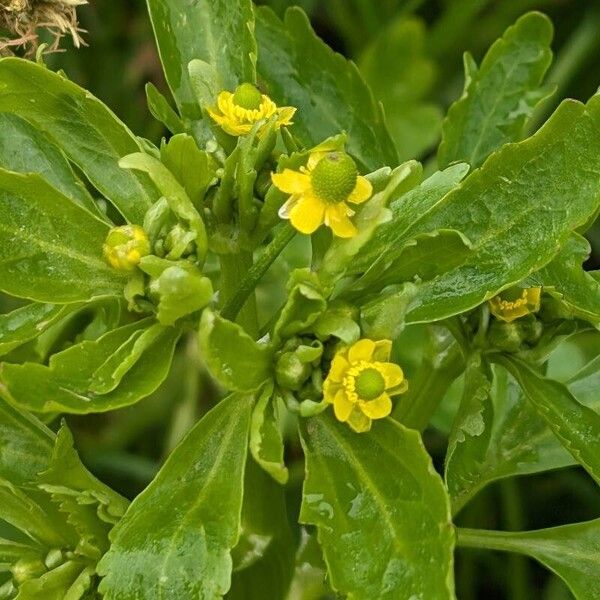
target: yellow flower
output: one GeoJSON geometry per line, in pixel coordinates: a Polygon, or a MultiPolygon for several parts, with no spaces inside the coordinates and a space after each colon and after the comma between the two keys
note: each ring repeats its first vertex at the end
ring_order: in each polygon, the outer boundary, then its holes
{"type": "Polygon", "coordinates": [[[341,151],[313,152],[310,156],[306,167],[301,167],[299,172],[284,168],[283,173],[272,173],[273,184],[282,191],[291,195],[287,202],[281,207],[279,214],[281,218],[289,218],[295,229],[305,234],[310,234],[317,230],[323,223],[330,228],[337,237],[348,238],[355,236],[358,231],[350,219],[355,213],[346,203],[361,204],[372,196],[372,186],[367,179],[359,175],[355,163],[349,155],[341,151]]]}
{"type": "Polygon", "coordinates": [[[132,271],[139,263],[142,257],[150,254],[150,243],[147,235],[143,228],[137,225],[127,225],[113,228],[109,232],[103,247],[104,256],[109,264],[114,268],[121,271],[132,271]]]}
{"type": "Polygon", "coordinates": [[[297,109],[290,107],[284,107],[278,108],[274,102],[266,95],[262,94],[256,87],[248,83],[242,83],[234,93],[223,91],[218,95],[216,107],[207,109],[210,116],[225,132],[233,136],[240,136],[248,134],[256,123],[262,120],[267,120],[277,114],[276,127],[286,126],[292,124],[291,120],[297,109]]]}
{"type": "Polygon", "coordinates": [[[491,313],[498,319],[505,322],[510,322],[524,316],[538,311],[540,307],[541,287],[527,288],[522,288],[514,287],[504,291],[488,301],[491,313]]]}
{"type": "Polygon", "coordinates": [[[355,432],[364,432],[370,430],[372,420],[388,417],[392,409],[391,396],[403,393],[408,389],[408,383],[400,366],[389,362],[392,342],[388,340],[374,342],[369,339],[361,339],[349,348],[337,353],[333,359],[329,373],[324,383],[324,401],[333,405],[335,417],[342,422],[347,422],[355,432]]]}

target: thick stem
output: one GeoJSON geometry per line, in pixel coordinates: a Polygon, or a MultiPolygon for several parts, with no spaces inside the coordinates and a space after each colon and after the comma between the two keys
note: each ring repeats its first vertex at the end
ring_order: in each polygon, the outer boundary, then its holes
{"type": "MultiPolygon", "coordinates": [[[[517,482],[513,479],[506,479],[501,482],[500,490],[501,492],[503,515],[503,520],[506,528],[511,531],[519,531],[525,529],[525,524],[524,519],[517,482]]],[[[528,566],[527,559],[521,555],[513,554],[508,557],[508,568],[511,575],[508,581],[509,597],[514,600],[528,600],[531,596],[529,588],[528,575],[528,566]]]]}
{"type": "Polygon", "coordinates": [[[410,382],[408,394],[397,403],[397,408],[394,412],[394,417],[408,427],[422,431],[426,428],[453,381],[463,372],[465,365],[464,357],[457,344],[448,352],[439,365],[435,366],[428,362],[419,371],[414,381],[410,382]]]}
{"type": "Polygon", "coordinates": [[[243,251],[236,254],[226,254],[220,255],[221,272],[220,291],[220,298],[223,308],[222,315],[231,320],[236,320],[251,336],[257,337],[259,328],[258,323],[256,301],[253,291],[254,287],[250,288],[240,299],[240,282],[244,282],[248,273],[252,271],[252,252],[243,251]],[[225,312],[230,303],[235,302],[236,310],[225,312]]]}
{"type": "Polygon", "coordinates": [[[295,231],[289,223],[286,223],[277,233],[272,241],[252,266],[248,266],[244,271],[240,273],[236,281],[232,282],[235,287],[231,293],[226,293],[223,297],[223,308],[221,312],[222,316],[231,320],[235,319],[238,314],[241,313],[247,299],[252,293],[260,280],[279,255],[295,235],[295,231]]]}

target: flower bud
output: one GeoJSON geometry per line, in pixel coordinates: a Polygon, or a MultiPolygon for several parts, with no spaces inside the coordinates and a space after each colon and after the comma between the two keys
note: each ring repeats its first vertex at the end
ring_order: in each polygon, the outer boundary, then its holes
{"type": "Polygon", "coordinates": [[[21,584],[29,580],[34,579],[44,574],[47,570],[44,564],[41,560],[31,559],[22,559],[16,562],[12,568],[12,574],[15,581],[19,584],[21,584]]]}
{"type": "Polygon", "coordinates": [[[105,258],[112,267],[120,271],[131,271],[135,269],[140,262],[141,258],[150,254],[150,243],[147,235],[143,228],[137,225],[126,225],[111,229],[108,234],[103,249],[105,258]]]}
{"type": "Polygon", "coordinates": [[[296,353],[292,352],[285,352],[279,358],[277,362],[275,372],[278,385],[285,389],[296,391],[300,389],[310,376],[311,370],[311,364],[303,363],[296,353]]]}

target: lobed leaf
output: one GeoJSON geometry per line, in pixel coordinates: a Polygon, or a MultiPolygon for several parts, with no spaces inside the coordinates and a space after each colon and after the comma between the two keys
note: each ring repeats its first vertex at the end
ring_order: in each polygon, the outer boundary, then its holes
{"type": "Polygon", "coordinates": [[[119,168],[118,162],[121,157],[142,150],[140,142],[104,104],[89,93],[64,77],[30,61],[14,58],[0,59],[0,110],[20,116],[49,138],[73,163],[79,167],[96,189],[114,205],[127,221],[141,224],[146,211],[158,198],[158,193],[146,175],[132,173],[119,168]]]}
{"type": "Polygon", "coordinates": [[[386,127],[383,112],[359,73],[355,65],[333,51],[317,37],[303,11],[297,7],[288,9],[282,22],[270,8],[262,7],[256,10],[256,36],[259,50],[258,59],[259,78],[265,85],[268,93],[278,105],[290,105],[298,109],[294,117],[293,133],[305,147],[315,146],[323,140],[345,131],[348,135],[347,149],[368,172],[383,166],[396,166],[398,162],[396,150],[386,127]]]}
{"type": "Polygon", "coordinates": [[[542,416],[561,443],[598,483],[600,483],[600,415],[590,408],[580,403],[563,383],[546,378],[532,369],[527,363],[513,356],[494,356],[494,360],[505,367],[514,377],[537,412],[542,416]]]}
{"type": "Polygon", "coordinates": [[[518,532],[506,532],[463,529],[458,530],[459,544],[479,548],[484,547],[495,550],[521,553],[532,557],[563,579],[578,600],[599,600],[600,593],[600,519],[534,531],[518,532]]]}
{"type": "Polygon", "coordinates": [[[106,600],[141,598],[148,600],[179,600],[183,598],[221,598],[229,588],[232,566],[230,552],[239,539],[244,477],[250,417],[253,401],[251,396],[232,395],[221,402],[198,423],[171,455],[150,486],[134,500],[126,514],[111,533],[112,547],[99,564],[98,571],[104,577],[98,589],[106,600]]]}
{"type": "Polygon", "coordinates": [[[64,412],[80,414],[106,411],[132,404],[153,392],[167,376],[170,367],[175,345],[180,335],[179,329],[153,324],[150,318],[112,330],[94,341],[86,340],[52,356],[48,366],[34,363],[16,364],[4,363],[0,365],[0,394],[10,402],[35,412],[64,412]]]}
{"type": "Polygon", "coordinates": [[[64,155],[40,130],[32,126],[26,121],[14,114],[0,113],[0,129],[2,133],[0,140],[0,168],[21,173],[36,173],[64,195],[96,215],[102,216],[94,200],[84,185],[77,176],[64,155]]]}
{"type": "Polygon", "coordinates": [[[481,169],[474,172],[457,188],[449,193],[420,220],[412,235],[443,229],[459,230],[471,243],[471,251],[463,263],[431,281],[422,283],[408,315],[408,322],[424,322],[441,319],[475,307],[501,290],[520,281],[552,260],[571,233],[597,211],[600,200],[600,139],[597,134],[600,123],[600,96],[595,96],[585,105],[573,101],[565,100],[541,130],[531,138],[517,144],[508,144],[488,159],[481,169]]]}
{"type": "Polygon", "coordinates": [[[35,174],[22,175],[0,169],[0,289],[8,294],[42,302],[67,303],[86,301],[99,296],[122,296],[125,280],[123,274],[110,267],[102,256],[102,246],[108,232],[108,225],[72,201],[35,174]]]}
{"type": "Polygon", "coordinates": [[[479,69],[470,54],[466,53],[464,58],[465,72],[465,87],[462,97],[451,106],[443,125],[443,138],[438,151],[438,164],[443,168],[454,162],[463,161],[475,168],[479,167],[490,154],[507,142],[518,141],[522,137],[525,125],[537,104],[548,95],[548,89],[539,87],[552,59],[551,44],[553,33],[552,23],[545,15],[532,11],[522,16],[489,48],[479,69]]]}
{"type": "Polygon", "coordinates": [[[555,296],[576,316],[586,320],[598,327],[600,323],[600,283],[582,268],[582,263],[588,259],[590,252],[590,246],[586,239],[574,233],[567,241],[557,256],[541,270],[531,278],[544,286],[546,291],[555,296]]]}
{"type": "Polygon", "coordinates": [[[354,600],[387,599],[417,597],[442,599],[453,598],[453,557],[454,535],[450,519],[448,497],[417,432],[405,428],[393,420],[376,421],[368,434],[356,434],[327,412],[306,422],[301,431],[307,463],[300,520],[317,526],[333,589],[354,600]]]}
{"type": "Polygon", "coordinates": [[[190,4],[189,0],[146,0],[157,44],[167,81],[182,115],[191,120],[200,119],[201,114],[188,72],[188,65],[194,59],[198,59],[210,65],[216,73],[219,89],[233,91],[240,82],[255,82],[256,44],[254,37],[254,19],[252,2],[248,0],[231,1],[227,0],[198,0],[190,4]]]}

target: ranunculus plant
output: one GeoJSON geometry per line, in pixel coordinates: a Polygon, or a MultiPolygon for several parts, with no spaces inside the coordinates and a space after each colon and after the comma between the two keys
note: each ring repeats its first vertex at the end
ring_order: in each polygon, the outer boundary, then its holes
{"type": "MultiPolygon", "coordinates": [[[[478,523],[472,501],[489,483],[577,464],[600,482],[599,361],[594,351],[566,369],[561,358],[580,351],[580,339],[597,340],[600,321],[600,277],[582,268],[590,247],[583,236],[600,210],[600,98],[563,101],[543,126],[527,138],[535,108],[552,90],[541,84],[551,61],[552,24],[540,13],[526,13],[493,44],[479,65],[467,54],[464,93],[448,110],[435,162],[399,161],[403,141],[389,135],[383,110],[355,66],[318,39],[301,9],[290,9],[283,20],[246,0],[147,0],[156,40],[175,106],[153,86],[147,87],[150,112],[171,133],[157,143],[136,136],[97,98],[45,64],[12,57],[0,59],[0,291],[17,299],[0,320],[0,600],[311,599],[342,597],[357,600],[446,600],[455,598],[455,548],[504,551],[530,556],[561,577],[578,600],[600,599],[600,519],[529,531],[507,531],[458,526],[478,523]],[[81,462],[64,416],[107,412],[132,406],[157,392],[172,371],[174,360],[194,400],[199,371],[210,373],[214,405],[180,438],[148,486],[130,502],[90,473],[81,462]],[[445,459],[434,464],[422,434],[429,425],[443,442],[445,459]]],[[[362,65],[368,79],[377,79],[377,64],[362,65]]],[[[69,15],[78,1],[58,3],[69,15]]]]}

